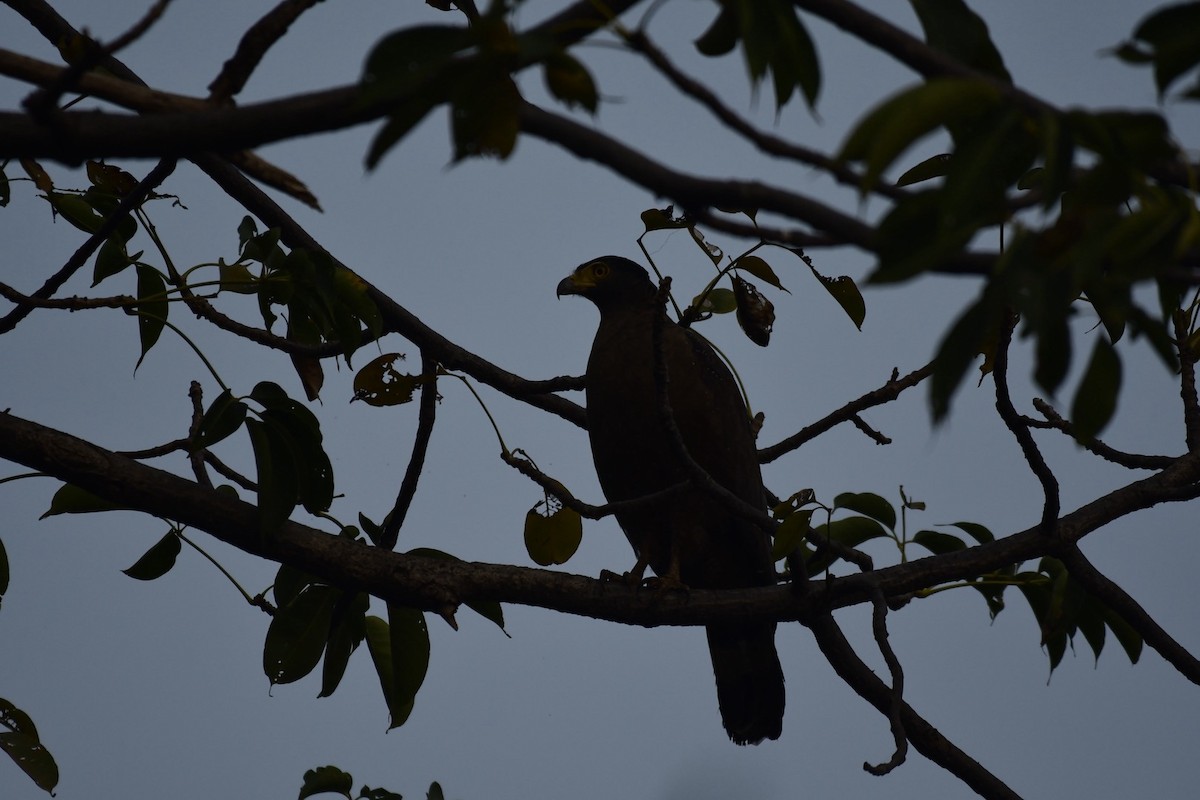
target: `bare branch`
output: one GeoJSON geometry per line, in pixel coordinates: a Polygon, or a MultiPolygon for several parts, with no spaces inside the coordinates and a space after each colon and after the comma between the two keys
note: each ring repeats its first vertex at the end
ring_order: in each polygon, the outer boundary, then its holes
{"type": "MultiPolygon", "coordinates": [[[[964,782],[982,797],[1009,800],[1020,800],[1019,796],[998,778],[947,739],[908,704],[902,702],[898,715],[906,737],[922,754],[964,782]]],[[[819,613],[802,621],[812,632],[819,647],[837,674],[857,693],[890,719],[894,705],[894,690],[880,679],[857,655],[830,613],[819,613]]]]}
{"type": "Polygon", "coordinates": [[[402,480],[395,502],[376,543],[379,547],[390,550],[394,548],[415,494],[419,478],[423,471],[426,454],[435,421],[438,397],[437,390],[437,363],[423,354],[421,372],[425,379],[421,384],[417,427],[409,462],[402,480]]]}
{"type": "Polygon", "coordinates": [[[1016,321],[1015,315],[1005,321],[995,352],[993,367],[993,376],[998,414],[1016,439],[1029,466],[1043,487],[1044,499],[1043,510],[1040,527],[1047,536],[1054,532],[1060,510],[1059,484],[1056,478],[1044,459],[1030,431],[1016,411],[1011,398],[1007,381],[1008,353],[1016,321]]]}
{"type": "MultiPolygon", "coordinates": [[[[1148,469],[1155,470],[1164,468],[1174,462],[1176,457],[1152,455],[1132,454],[1117,450],[1094,438],[1088,441],[1077,441],[1086,449],[1103,459],[1124,467],[1134,469],[1148,469]]],[[[1042,427],[1056,429],[1074,438],[1074,429],[1070,422],[1066,420],[1044,399],[1035,397],[1032,402],[1034,406],[1046,419],[1042,421],[1030,418],[1021,417],[1023,423],[1030,427],[1042,427]]]]}
{"type": "Polygon", "coordinates": [[[849,403],[774,445],[759,450],[760,463],[768,463],[793,450],[842,423],[853,420],[858,414],[867,409],[893,401],[905,390],[916,385],[932,374],[933,368],[931,363],[898,379],[894,373],[887,383],[849,403]]]}
{"type": "Polygon", "coordinates": [[[247,29],[239,42],[234,54],[224,64],[220,73],[209,85],[209,100],[218,103],[225,103],[241,92],[250,76],[257,67],[266,53],[288,30],[300,15],[317,4],[321,0],[283,0],[247,29]]]}

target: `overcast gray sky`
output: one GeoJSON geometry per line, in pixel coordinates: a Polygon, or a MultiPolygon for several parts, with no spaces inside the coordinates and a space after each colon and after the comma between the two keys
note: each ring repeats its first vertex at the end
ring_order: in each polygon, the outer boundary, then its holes
{"type": "MultiPolygon", "coordinates": [[[[836,678],[802,627],[781,625],[777,638],[789,693],[783,738],[757,747],[735,748],[721,730],[704,636],[695,629],[644,630],[515,607],[505,608],[509,637],[464,610],[457,633],[433,618],[430,673],[408,724],[385,735],[387,715],[364,647],[335,696],[317,701],[317,678],[270,690],[260,664],[267,617],[248,606],[213,567],[191,551],[160,581],[139,584],[120,573],[165,532],[163,524],[128,513],[38,520],[56,486],[47,479],[0,486],[1,532],[14,574],[0,617],[0,694],[31,714],[62,769],[59,798],[290,798],[307,769],[332,762],[366,783],[418,797],[437,779],[453,798],[958,798],[971,792],[918,755],[887,778],[872,778],[860,765],[887,759],[892,745],[886,722],[836,678]]],[[[660,202],[599,169],[535,140],[522,140],[507,163],[475,161],[452,167],[445,112],[437,112],[368,175],[361,163],[374,126],[267,147],[261,155],[300,175],[323,202],[324,214],[282,201],[325,246],[449,338],[510,370],[532,378],[581,373],[597,318],[590,304],[553,297],[558,278],[586,258],[611,252],[637,258],[638,213],[660,202]]],[[[976,593],[959,590],[911,604],[890,619],[893,644],[906,667],[907,699],[950,738],[1027,798],[1194,797],[1200,694],[1151,651],[1134,667],[1112,642],[1096,667],[1083,641],[1050,679],[1033,618],[1017,595],[993,625],[976,593]]],[[[768,350],[746,344],[730,319],[714,320],[705,331],[733,356],[766,420],[762,441],[771,443],[926,359],[976,284],[935,278],[867,292],[868,315],[860,334],[793,255],[767,254],[792,295],[770,292],[780,319],[768,350]]],[[[833,431],[767,468],[764,478],[775,493],[873,491],[898,502],[898,486],[929,505],[913,528],[972,519],[1002,535],[1025,528],[1040,516],[1039,488],[996,418],[987,386],[962,390],[949,423],[931,431],[923,391],[867,415],[895,443],[880,448],[852,429],[833,431]]],[[[134,376],[138,339],[130,317],[104,311],[74,314],[36,313],[0,341],[0,407],[119,450],[149,446],[180,436],[188,424],[187,382],[200,379],[210,400],[218,390],[192,352],[168,331],[134,376]]],[[[426,471],[400,547],[433,546],[470,560],[530,565],[520,537],[524,513],[541,496],[534,485],[502,464],[487,420],[461,385],[446,381],[426,471]]],[[[1137,1],[975,1],[1017,82],[1058,105],[1153,107],[1152,78],[1103,56],[1153,5],[1137,1]]],[[[767,159],[728,137],[624,52],[590,43],[575,51],[593,70],[605,99],[595,125],[682,169],[722,177],[757,177],[818,194],[867,217],[879,212],[800,167],[767,159]]],[[[795,101],[776,119],[768,91],[754,103],[739,56],[701,60],[688,44],[709,24],[715,4],[675,1],[661,6],[649,30],[680,63],[761,124],[826,152],[835,150],[854,118],[915,76],[817,20],[810,20],[826,78],[815,117],[795,101]]],[[[352,82],[372,44],[388,31],[416,23],[457,21],[417,1],[329,0],[306,14],[250,81],[243,103],[352,82]]],[[[1149,511],[1088,538],[1084,550],[1194,652],[1200,647],[1193,583],[1200,552],[1193,510],[1181,507],[1149,511]]],[[[406,463],[417,409],[349,405],[351,372],[329,374],[319,413],[342,493],[331,512],[343,520],[384,515],[406,463]]],[[[200,96],[244,30],[271,2],[176,0],[158,25],[120,57],[154,87],[200,96]]],[[[235,256],[240,210],[186,163],[164,185],[188,210],[153,203],[150,213],[181,266],[235,256]]],[[[1108,440],[1124,449],[1174,454],[1183,448],[1177,389],[1141,343],[1125,344],[1126,384],[1108,440]]],[[[0,212],[4,282],[30,290],[61,264],[82,238],[17,183],[12,204],[0,212]]],[[[484,390],[507,440],[593,503],[601,500],[582,431],[484,390]]],[[[302,395],[287,359],[193,325],[176,311],[237,393],[267,377],[302,395]]],[[[1058,440],[1044,439],[1068,510],[1132,478],[1058,440]]],[[[632,564],[630,549],[612,521],[587,524],[581,551],[564,569],[587,575],[632,564]]],[[[70,22],[108,40],[139,18],[148,2],[55,2],[70,22]]],[[[680,287],[702,286],[706,264],[682,233],[657,233],[647,245],[680,287]]],[[[269,585],[275,569],[199,535],[200,542],[254,592],[269,585]]],[[[54,52],[22,19],[0,8],[0,47],[51,60],[54,52]]],[[[863,278],[872,263],[858,252],[813,252],[822,272],[863,278]]],[[[869,610],[856,607],[838,616],[869,663],[881,663],[869,637],[869,610]]],[[[0,759],[0,798],[43,796],[14,765],[0,759]]],[[[529,0],[518,18],[533,24],[563,4],[529,0]]],[[[0,78],[0,107],[14,109],[27,88],[0,78]]],[[[1198,116],[1169,106],[1179,134],[1194,134],[1198,116]]],[[[1028,408],[1027,361],[1020,357],[1015,390],[1028,408]]],[[[60,186],[83,185],[83,177],[48,163],[60,186]]],[[[906,4],[888,3],[898,24],[917,30],[906,4]]],[[[544,99],[539,77],[520,79],[529,100],[544,99]]],[[[81,275],[63,293],[87,293],[90,276],[81,275]]],[[[416,351],[394,337],[383,350],[416,351]]],[[[100,289],[131,292],[121,277],[100,289]]],[[[714,235],[731,252],[746,244],[714,235]]],[[[125,164],[140,177],[150,163],[125,164]]],[[[895,556],[876,546],[878,563],[895,556]]]]}

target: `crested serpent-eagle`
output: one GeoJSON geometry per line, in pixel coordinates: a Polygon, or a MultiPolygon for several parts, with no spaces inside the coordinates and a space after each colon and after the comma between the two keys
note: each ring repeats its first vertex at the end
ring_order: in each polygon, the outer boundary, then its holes
{"type": "MultiPolygon", "coordinates": [[[[586,369],[587,423],[594,463],[603,492],[610,502],[641,498],[686,482],[690,474],[662,411],[655,379],[655,326],[659,328],[669,407],[681,442],[692,460],[725,489],[757,509],[767,505],[747,408],[730,370],[701,335],[670,320],[645,269],[626,258],[606,256],[583,264],[557,286],[557,293],[582,295],[600,310],[600,321],[586,369]]],[[[694,482],[660,499],[615,515],[637,555],[636,578],[648,564],[664,581],[698,589],[729,589],[771,585],[775,580],[768,535],[694,482]]],[[[723,725],[735,744],[749,744],[780,737],[785,700],[782,670],[774,644],[774,622],[715,624],[706,628],[723,725]]]]}

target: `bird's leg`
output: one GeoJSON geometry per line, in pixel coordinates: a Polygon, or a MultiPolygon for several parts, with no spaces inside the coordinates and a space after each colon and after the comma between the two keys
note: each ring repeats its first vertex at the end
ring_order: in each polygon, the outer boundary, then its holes
{"type": "Polygon", "coordinates": [[[600,580],[608,582],[617,582],[632,586],[640,586],[643,581],[643,577],[649,562],[643,556],[639,555],[634,566],[630,571],[620,574],[607,570],[602,570],[600,574],[600,580]]]}
{"type": "Polygon", "coordinates": [[[668,568],[665,573],[656,577],[648,578],[642,581],[642,585],[655,591],[656,595],[660,596],[672,591],[682,591],[687,594],[689,587],[680,579],[680,554],[678,536],[671,536],[668,568]]]}

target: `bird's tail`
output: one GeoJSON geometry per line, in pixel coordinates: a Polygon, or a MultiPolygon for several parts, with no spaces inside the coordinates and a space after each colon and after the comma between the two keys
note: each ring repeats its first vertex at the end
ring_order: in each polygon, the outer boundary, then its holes
{"type": "Polygon", "coordinates": [[[720,711],[724,727],[732,740],[738,745],[757,744],[764,739],[776,739],[780,736],[785,703],[784,678],[774,642],[775,623],[711,627],[706,629],[716,683],[720,711]]]}

